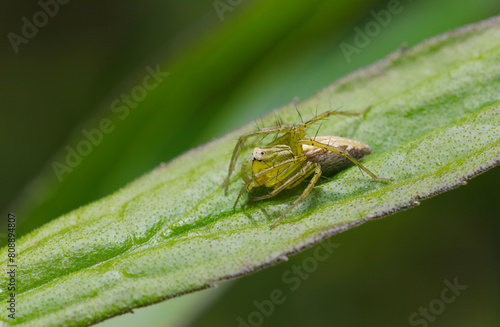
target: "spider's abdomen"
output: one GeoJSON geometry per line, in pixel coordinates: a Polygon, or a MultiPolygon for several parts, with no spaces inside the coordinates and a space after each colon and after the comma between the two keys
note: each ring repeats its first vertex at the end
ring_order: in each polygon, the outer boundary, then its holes
{"type": "MultiPolygon", "coordinates": [[[[322,172],[327,175],[332,174],[353,165],[351,161],[343,156],[327,150],[318,148],[310,145],[303,145],[303,150],[309,161],[321,164],[322,172]]],[[[307,139],[312,140],[347,151],[349,155],[358,160],[371,152],[371,148],[367,145],[361,142],[351,139],[334,136],[315,136],[307,139]]]]}

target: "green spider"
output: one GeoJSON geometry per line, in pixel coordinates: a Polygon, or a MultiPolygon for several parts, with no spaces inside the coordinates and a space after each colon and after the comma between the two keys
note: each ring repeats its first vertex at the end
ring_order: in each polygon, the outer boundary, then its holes
{"type": "Polygon", "coordinates": [[[288,213],[303,200],[307,197],[318,180],[322,173],[329,174],[343,169],[354,164],[367,173],[374,179],[378,181],[391,182],[391,179],[378,177],[357,161],[371,152],[371,148],[367,145],[355,140],[334,136],[318,136],[306,138],[306,128],[315,123],[332,115],[360,116],[364,114],[368,109],[360,113],[349,113],[333,111],[328,111],[316,116],[309,120],[296,125],[281,125],[262,129],[242,135],[239,139],[234,149],[228,171],[228,175],[223,184],[227,195],[230,178],[236,164],[240,152],[247,147],[244,142],[251,137],[283,134],[266,146],[254,148],[252,157],[245,160],[242,165],[241,175],[246,184],[241,190],[235,202],[235,208],[244,191],[251,193],[254,188],[262,186],[272,189],[267,195],[255,197],[244,204],[273,197],[283,190],[293,188],[312,175],[310,182],[303,192],[269,227],[272,228],[288,213]]]}

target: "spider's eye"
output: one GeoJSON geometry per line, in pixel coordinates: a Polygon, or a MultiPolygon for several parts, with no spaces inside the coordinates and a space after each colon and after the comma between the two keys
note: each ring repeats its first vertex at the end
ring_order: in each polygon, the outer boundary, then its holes
{"type": "Polygon", "coordinates": [[[264,152],[261,152],[261,155],[264,155],[264,152]]]}

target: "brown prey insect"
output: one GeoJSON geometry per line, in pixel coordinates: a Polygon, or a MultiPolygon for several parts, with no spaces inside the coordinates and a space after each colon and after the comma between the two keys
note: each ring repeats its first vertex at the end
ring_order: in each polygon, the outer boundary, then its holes
{"type": "Polygon", "coordinates": [[[329,174],[344,169],[353,164],[357,166],[371,176],[374,180],[388,182],[392,179],[378,177],[357,161],[371,152],[371,148],[367,145],[351,139],[334,136],[318,136],[306,138],[306,128],[315,123],[332,115],[360,116],[364,114],[369,108],[360,113],[349,113],[334,111],[328,111],[316,116],[309,120],[296,125],[285,125],[281,124],[275,127],[265,128],[240,136],[232,155],[227,177],[224,182],[226,196],[231,175],[234,170],[240,152],[247,147],[245,143],[248,138],[273,134],[280,136],[266,146],[254,148],[252,156],[243,162],[241,174],[246,184],[241,190],[235,202],[234,208],[245,191],[251,193],[254,188],[262,186],[272,189],[268,194],[252,198],[245,204],[273,197],[283,190],[293,188],[305,179],[312,176],[308,185],[300,196],[272,223],[271,228],[297,205],[307,197],[323,172],[329,174]]]}

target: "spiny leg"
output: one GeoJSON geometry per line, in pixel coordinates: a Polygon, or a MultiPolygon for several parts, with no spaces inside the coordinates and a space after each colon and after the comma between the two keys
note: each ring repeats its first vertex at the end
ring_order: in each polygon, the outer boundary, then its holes
{"type": "Polygon", "coordinates": [[[248,204],[252,202],[258,201],[270,198],[275,196],[283,190],[287,188],[291,188],[291,186],[295,185],[303,180],[309,176],[313,171],[315,164],[307,162],[301,170],[291,177],[278,187],[273,190],[269,194],[258,197],[253,198],[246,202],[244,205],[248,204]]]}
{"type": "Polygon", "coordinates": [[[290,135],[291,131],[289,132],[288,132],[284,135],[280,137],[277,138],[268,144],[268,146],[279,145],[283,144],[288,145],[289,145],[290,141],[290,135]]]}
{"type": "Polygon", "coordinates": [[[305,137],[305,129],[311,125],[315,123],[332,115],[336,115],[355,116],[363,115],[369,108],[360,113],[351,113],[332,111],[328,111],[316,116],[311,119],[307,121],[291,127],[289,132],[282,136],[269,143],[269,146],[283,144],[290,146],[295,155],[302,154],[302,148],[300,144],[297,144],[297,141],[305,137]]]}
{"type": "Polygon", "coordinates": [[[249,158],[245,160],[242,163],[241,175],[246,184],[247,183],[251,180],[251,178],[248,174],[249,170],[250,172],[251,164],[252,160],[249,158]]]}
{"type": "Polygon", "coordinates": [[[233,151],[231,161],[228,170],[228,175],[222,184],[225,188],[225,194],[227,195],[229,184],[230,177],[235,168],[237,159],[240,153],[244,148],[243,146],[245,142],[249,137],[260,136],[264,136],[270,134],[276,134],[290,132],[293,127],[285,126],[267,128],[245,134],[239,137],[238,141],[233,151]]]}
{"type": "Polygon", "coordinates": [[[250,191],[254,187],[262,186],[254,183],[260,178],[265,175],[288,165],[300,163],[306,161],[307,157],[304,155],[300,155],[288,160],[284,161],[273,166],[269,168],[259,172],[253,175],[252,178],[247,181],[246,182],[245,186],[241,189],[233,207],[234,209],[239,201],[239,200],[242,195],[245,191],[250,191]]]}
{"type": "Polygon", "coordinates": [[[306,128],[320,120],[321,120],[333,115],[356,116],[360,116],[365,114],[370,108],[371,110],[371,106],[370,106],[366,108],[366,109],[359,113],[342,112],[330,110],[323,113],[314,117],[307,121],[296,126],[299,127],[306,128]]]}
{"type": "MultiPolygon", "coordinates": [[[[295,200],[293,204],[291,205],[271,224],[270,229],[274,228],[277,223],[296,206],[308,196],[320,177],[321,175],[321,168],[320,164],[316,163],[311,165],[313,165],[310,170],[314,169],[314,174],[305,190],[304,190],[302,194],[299,198],[295,200]]],[[[308,176],[312,171],[307,175],[308,176]]]]}
{"type": "Polygon", "coordinates": [[[365,167],[354,158],[351,156],[349,154],[346,150],[329,145],[325,144],[312,140],[301,140],[297,143],[301,144],[305,144],[331,151],[338,154],[343,156],[348,159],[361,169],[364,171],[374,179],[378,181],[392,182],[393,180],[392,179],[379,177],[377,176],[365,167]]]}
{"type": "Polygon", "coordinates": [[[306,128],[319,121],[333,115],[356,116],[364,115],[370,108],[369,106],[368,108],[359,113],[354,113],[334,111],[327,111],[321,114],[314,117],[307,121],[297,125],[295,125],[292,132],[282,137],[283,138],[288,136],[287,144],[290,146],[296,155],[303,153],[302,148],[298,141],[304,138],[306,133],[306,128]]]}

